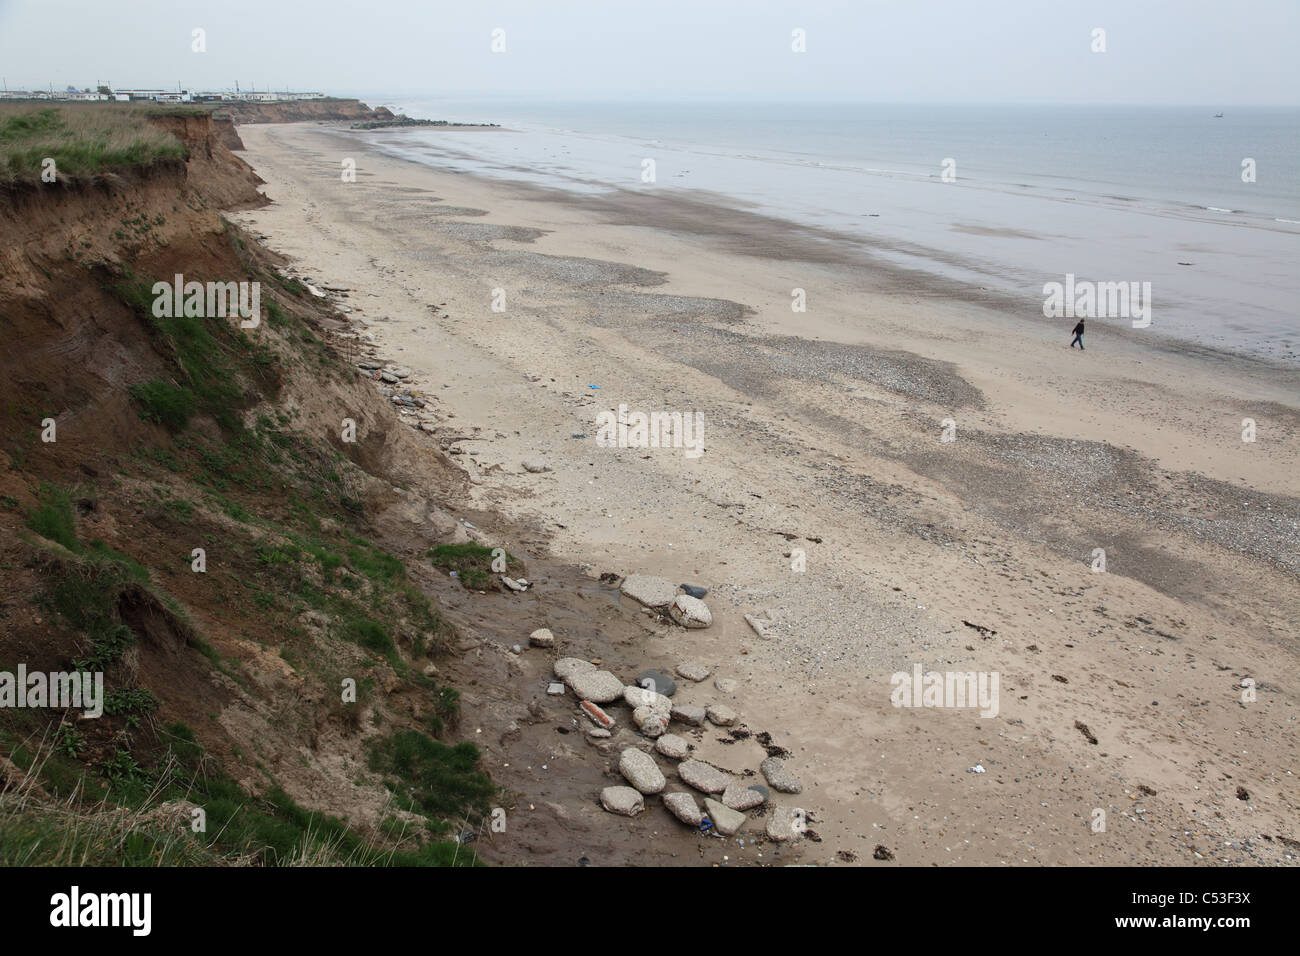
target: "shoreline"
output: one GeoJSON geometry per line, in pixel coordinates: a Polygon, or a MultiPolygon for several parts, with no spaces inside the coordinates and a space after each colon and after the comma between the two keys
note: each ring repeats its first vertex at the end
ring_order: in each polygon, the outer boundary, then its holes
{"type": "MultiPolygon", "coordinates": [[[[1258,807],[1206,806],[1220,765],[1270,788],[1288,759],[1286,723],[1294,713],[1295,648],[1281,640],[1299,607],[1293,571],[1272,570],[1249,549],[1294,570],[1295,373],[1229,357],[1206,362],[1099,329],[1082,364],[1055,329],[1034,328],[912,277],[861,272],[795,229],[754,233],[755,214],[631,198],[558,197],[395,159],[319,127],[241,127],[250,160],[275,205],[231,216],[263,232],[305,272],[353,290],[349,301],[385,357],[409,366],[462,434],[474,503],[536,529],[555,557],[590,570],[657,573],[710,586],[714,625],[700,633],[664,628],[650,639],[663,655],[706,656],[741,680],[744,720],[786,734],[823,842],[804,846],[810,860],[831,863],[841,849],[864,861],[881,842],[905,864],[1087,861],[1142,864],[1197,861],[1180,840],[1137,846],[1134,831],[1095,836],[1079,823],[1097,802],[1123,809],[1140,781],[1156,791],[1136,832],[1192,830],[1203,847],[1292,827],[1295,791],[1258,807]],[[1002,673],[1002,714],[974,722],[956,712],[899,712],[889,704],[889,675],[917,664],[1002,673]],[[703,459],[631,449],[598,449],[569,435],[591,433],[597,412],[623,401],[637,408],[700,410],[707,421],[703,459]],[[1190,655],[1281,689],[1260,715],[1249,757],[1234,757],[1235,710],[1223,676],[1190,665],[1190,655]],[[1255,410],[1268,438],[1241,454],[1240,409],[1255,410]],[[1146,641],[1179,642],[1162,673],[1144,672],[1146,641]],[[992,778],[1010,828],[989,827],[983,785],[992,778]],[[1113,573],[1092,575],[1086,545],[1106,543],[1113,573]],[[357,184],[338,185],[337,157],[359,155],[357,184]],[[790,572],[790,535],[803,540],[809,573],[790,572]],[[789,288],[809,289],[809,312],[790,314],[789,288]],[[553,472],[523,474],[520,460],[544,455],[553,472]],[[939,444],[942,417],[955,418],[958,441],[939,444]],[[1254,527],[1242,513],[1273,511],[1279,523],[1254,527]],[[754,634],[744,613],[771,621],[768,640],[754,634]],[[492,289],[506,289],[507,313],[491,311],[492,289]],[[1104,741],[1098,750],[1073,726],[1079,721],[1104,741]],[[1188,512],[1180,493],[1218,514],[1188,512]],[[952,850],[952,827],[971,843],[952,850]]],[[[705,758],[734,762],[740,746],[703,740],[705,758]]]]}
{"type": "MultiPolygon", "coordinates": [[[[794,223],[844,252],[842,259],[904,274],[910,269],[933,276],[958,297],[969,298],[986,286],[1007,309],[1032,322],[1041,318],[1046,282],[1061,282],[1069,271],[1081,280],[1118,279],[1139,275],[1155,288],[1154,326],[1142,332],[1263,359],[1294,369],[1300,362],[1300,332],[1290,306],[1295,286],[1288,279],[1292,230],[1277,223],[1240,222],[1158,197],[1113,196],[1104,186],[1035,180],[997,185],[965,177],[956,185],[940,185],[933,171],[917,179],[825,164],[800,163],[779,152],[753,157],[642,141],[626,132],[572,135],[540,129],[494,141],[425,135],[366,137],[397,156],[425,158],[436,166],[450,164],[500,182],[519,180],[544,190],[558,188],[579,201],[594,193],[623,205],[642,193],[652,198],[651,206],[697,198],[708,204],[765,214],[784,232],[794,223]],[[626,184],[617,163],[642,154],[657,156],[660,185],[626,184]],[[1237,263],[1244,257],[1258,269],[1259,282],[1243,283],[1237,263]],[[537,154],[541,168],[517,164],[517,157],[537,154]],[[808,169],[783,172],[786,159],[808,169]]],[[[1129,319],[1098,317],[1096,327],[1129,328],[1129,319]]]]}

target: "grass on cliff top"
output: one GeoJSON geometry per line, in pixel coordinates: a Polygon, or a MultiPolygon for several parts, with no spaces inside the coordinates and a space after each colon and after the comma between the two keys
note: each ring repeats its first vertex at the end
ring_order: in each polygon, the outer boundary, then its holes
{"type": "Polygon", "coordinates": [[[0,183],[41,182],[45,160],[52,159],[57,177],[83,177],[110,171],[144,166],[159,160],[184,158],[187,152],[179,140],[151,124],[139,110],[110,104],[72,104],[56,106],[38,106],[30,104],[0,104],[0,183]]]}

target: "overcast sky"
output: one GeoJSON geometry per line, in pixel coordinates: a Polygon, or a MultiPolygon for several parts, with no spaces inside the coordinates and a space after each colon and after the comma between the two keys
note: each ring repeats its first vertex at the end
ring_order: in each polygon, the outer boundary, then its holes
{"type": "Polygon", "coordinates": [[[318,89],[333,94],[449,95],[487,93],[535,94],[567,98],[792,97],[908,102],[1014,101],[1087,103],[1290,104],[1300,103],[1300,0],[798,0],[463,0],[0,0],[0,70],[9,88],[115,85],[318,89]],[[806,53],[792,53],[792,29],[806,30],[806,53]],[[206,30],[206,53],[191,51],[193,29],[206,30]],[[1105,53],[1093,53],[1093,28],[1105,29],[1105,53]],[[504,30],[505,53],[492,53],[492,31],[504,30]]]}

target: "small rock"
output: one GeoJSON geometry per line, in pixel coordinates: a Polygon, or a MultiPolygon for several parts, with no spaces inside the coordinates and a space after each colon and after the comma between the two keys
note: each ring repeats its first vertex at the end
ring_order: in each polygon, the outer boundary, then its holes
{"type": "Polygon", "coordinates": [[[672,760],[682,760],[687,758],[689,754],[688,742],[680,736],[675,734],[665,734],[656,740],[656,751],[672,760]]]}
{"type": "Polygon", "coordinates": [[[561,682],[552,682],[548,684],[547,691],[548,695],[563,695],[565,692],[565,685],[561,682]]]}
{"type": "Polygon", "coordinates": [[[678,776],[686,784],[704,793],[713,794],[724,793],[733,778],[728,774],[711,765],[696,759],[688,759],[677,765],[678,776]]]}
{"type": "Polygon", "coordinates": [[[765,802],[763,796],[739,780],[733,780],[722,794],[722,803],[730,809],[742,812],[761,805],[765,802]]]}
{"type": "Polygon", "coordinates": [[[661,736],[667,731],[669,719],[666,714],[647,706],[643,706],[635,709],[633,713],[633,721],[641,732],[646,736],[653,739],[661,736]]]}
{"type": "Polygon", "coordinates": [[[530,459],[522,462],[522,466],[527,472],[534,473],[552,472],[552,468],[543,459],[530,459]]]}
{"type": "Polygon", "coordinates": [[[698,586],[684,584],[680,584],[679,587],[686,595],[696,599],[703,599],[708,593],[708,589],[698,586]]]}
{"type": "Polygon", "coordinates": [[[802,786],[800,781],[786,769],[782,760],[775,757],[769,757],[760,764],[760,771],[767,782],[773,789],[785,793],[797,794],[802,792],[802,786]]]}
{"type": "Polygon", "coordinates": [[[735,679],[719,677],[715,679],[714,684],[715,688],[721,692],[726,693],[732,693],[738,688],[738,683],[735,679]]]}
{"type": "Polygon", "coordinates": [[[794,808],[775,808],[766,825],[766,833],[768,838],[776,842],[782,842],[798,838],[803,835],[805,827],[805,816],[803,812],[794,808]]]}
{"type": "Polygon", "coordinates": [[[745,814],[735,811],[712,799],[706,798],[704,802],[705,811],[712,821],[717,831],[727,836],[732,835],[741,829],[747,820],[745,814]]]}
{"type": "Polygon", "coordinates": [[[620,699],[623,695],[624,683],[609,671],[594,670],[589,672],[575,674],[568,680],[569,686],[580,699],[592,701],[599,704],[609,703],[620,699]]]}
{"type": "Polygon", "coordinates": [[[608,731],[615,725],[615,720],[601,708],[593,702],[584,700],[580,704],[581,711],[597,726],[608,731]]]}
{"type": "Polygon", "coordinates": [[[603,789],[600,798],[602,806],[609,812],[630,817],[634,816],[644,809],[644,799],[641,793],[632,787],[624,786],[611,786],[603,789]]]}
{"type": "Polygon", "coordinates": [[[676,590],[667,579],[637,573],[626,576],[621,587],[622,593],[646,606],[654,608],[663,608],[673,604],[676,596],[676,590]]]}
{"type": "Polygon", "coordinates": [[[588,730],[588,737],[592,739],[609,739],[612,735],[610,731],[606,729],[597,727],[593,727],[588,730]]]}
{"type": "Polygon", "coordinates": [[[676,666],[675,670],[678,675],[684,679],[696,682],[701,682],[707,679],[711,672],[711,669],[703,663],[698,661],[688,661],[680,663],[676,666]]]}
{"type": "Polygon", "coordinates": [[[696,629],[709,627],[712,623],[712,616],[707,606],[699,599],[684,595],[677,595],[672,604],[669,612],[672,620],[683,627],[696,629]]]}
{"type": "Polygon", "coordinates": [[[662,772],[649,755],[636,748],[628,748],[621,753],[619,763],[619,771],[628,782],[642,794],[653,794],[661,792],[666,784],[666,780],[662,772]]]}
{"type": "Polygon", "coordinates": [[[525,582],[518,581],[502,574],[499,580],[510,590],[516,592],[522,592],[528,590],[528,586],[525,582]]]}
{"type": "Polygon", "coordinates": [[[529,638],[530,642],[533,646],[544,648],[553,648],[555,643],[555,638],[551,630],[547,628],[539,628],[531,633],[529,638]]]}
{"type": "Polygon", "coordinates": [[[556,677],[567,682],[573,677],[579,674],[593,672],[597,669],[595,665],[586,660],[575,658],[561,658],[554,663],[553,670],[556,677]]]}
{"type": "Polygon", "coordinates": [[[715,725],[725,727],[734,724],[737,718],[735,711],[723,704],[710,704],[706,710],[706,714],[709,720],[715,725]]]}
{"type": "Polygon", "coordinates": [[[635,682],[637,686],[655,691],[667,697],[671,697],[675,694],[677,687],[676,682],[669,676],[659,671],[653,670],[645,670],[638,675],[635,682]]]}
{"type": "Polygon", "coordinates": [[[703,724],[707,713],[703,707],[688,705],[674,705],[670,712],[671,719],[693,726],[699,726],[703,724]]]}
{"type": "Polygon", "coordinates": [[[688,793],[682,792],[675,792],[664,795],[662,799],[665,806],[677,819],[689,826],[698,828],[702,820],[702,814],[694,797],[688,793]]]}
{"type": "Polygon", "coordinates": [[[663,695],[640,687],[626,686],[623,690],[623,699],[632,708],[648,707],[666,716],[670,715],[672,706],[670,700],[663,695]]]}

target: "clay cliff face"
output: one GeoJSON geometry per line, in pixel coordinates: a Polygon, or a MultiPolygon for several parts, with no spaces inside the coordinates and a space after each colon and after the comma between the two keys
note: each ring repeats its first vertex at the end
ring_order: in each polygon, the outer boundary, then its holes
{"type": "Polygon", "coordinates": [[[278,123],[312,121],[373,121],[391,119],[394,115],[383,106],[373,110],[363,102],[352,99],[325,99],[274,103],[242,103],[222,104],[217,111],[219,115],[230,116],[235,124],[254,123],[278,123]]]}
{"type": "MultiPolygon", "coordinates": [[[[68,729],[59,710],[0,710],[0,779],[24,775],[24,741],[68,741],[29,782],[63,800],[76,779],[88,780],[87,794],[130,784],[156,783],[183,726],[215,771],[253,795],[284,792],[301,806],[339,816],[368,839],[383,840],[380,821],[410,817],[427,840],[422,814],[439,806],[395,806],[381,776],[367,771],[399,726],[424,735],[454,726],[456,697],[425,675],[454,638],[414,561],[456,526],[439,505],[464,491],[464,477],[425,436],[399,423],[390,406],[329,344],[333,312],[282,271],[283,263],[221,218],[220,210],[265,203],[255,173],[230,150],[239,140],[228,122],[200,114],[151,117],[186,146],[189,157],[69,183],[19,185],[0,195],[0,404],[0,670],[66,670],[93,657],[119,707],[68,729]],[[180,274],[190,282],[259,282],[262,312],[257,329],[240,329],[237,317],[159,317],[152,285],[180,274]],[[355,421],[356,441],[341,440],[341,418],[355,421]],[[356,681],[356,702],[340,698],[344,680],[356,681]]],[[[477,802],[489,786],[470,758],[461,772],[477,802]]]]}

